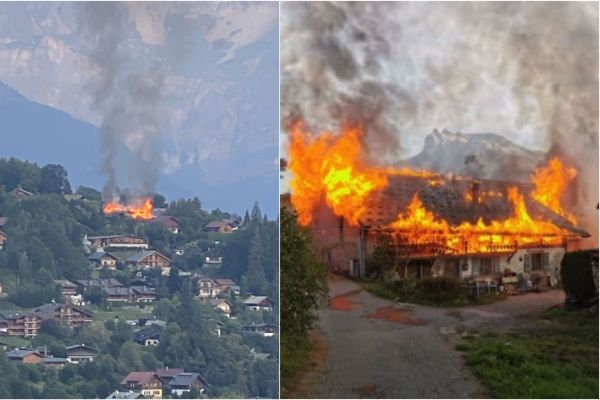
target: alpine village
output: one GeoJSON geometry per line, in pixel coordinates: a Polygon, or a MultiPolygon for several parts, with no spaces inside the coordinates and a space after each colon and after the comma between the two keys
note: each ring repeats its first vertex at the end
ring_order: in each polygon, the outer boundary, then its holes
{"type": "Polygon", "coordinates": [[[60,165],[42,166],[12,158],[0,161],[0,398],[106,398],[115,399],[160,398],[221,398],[276,397],[278,392],[278,223],[263,215],[257,203],[242,216],[216,210],[209,212],[203,209],[199,198],[181,199],[168,203],[160,193],[148,196],[139,208],[112,208],[103,202],[101,192],[83,185],[72,191],[66,170],[60,165]]]}

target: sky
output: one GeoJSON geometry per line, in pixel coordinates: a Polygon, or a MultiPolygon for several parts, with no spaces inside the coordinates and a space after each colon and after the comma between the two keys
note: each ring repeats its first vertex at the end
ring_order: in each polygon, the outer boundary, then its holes
{"type": "MultiPolygon", "coordinates": [[[[30,101],[49,107],[95,127],[91,134],[85,128],[80,135],[97,136],[75,141],[87,149],[70,148],[71,143],[65,141],[63,152],[44,155],[53,160],[69,157],[75,151],[85,151],[96,166],[79,166],[89,172],[89,178],[76,171],[79,181],[74,184],[97,185],[99,190],[108,187],[112,175],[119,190],[142,191],[157,191],[170,198],[198,196],[206,208],[242,213],[257,201],[269,216],[275,217],[278,209],[278,5],[274,3],[113,3],[100,5],[95,3],[32,3],[0,3],[0,82],[9,86],[30,101]]],[[[4,150],[13,148],[29,134],[32,140],[41,133],[22,131],[19,137],[3,137],[4,142],[15,141],[15,146],[5,145],[4,150]]],[[[0,157],[13,156],[4,152],[0,147],[0,157]]],[[[45,135],[53,135],[51,125],[45,135]]]]}

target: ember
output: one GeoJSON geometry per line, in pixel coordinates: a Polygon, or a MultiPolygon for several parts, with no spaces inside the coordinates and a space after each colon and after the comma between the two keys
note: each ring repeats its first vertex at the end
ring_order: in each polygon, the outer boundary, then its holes
{"type": "Polygon", "coordinates": [[[153,206],[152,202],[150,198],[146,198],[143,202],[125,205],[117,202],[110,202],[104,205],[103,210],[105,214],[122,213],[127,215],[134,219],[139,220],[149,220],[153,218],[153,206]]]}

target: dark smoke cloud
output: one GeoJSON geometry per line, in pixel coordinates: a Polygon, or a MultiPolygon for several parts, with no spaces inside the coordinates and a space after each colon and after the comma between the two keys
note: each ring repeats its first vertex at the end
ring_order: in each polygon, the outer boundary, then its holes
{"type": "Polygon", "coordinates": [[[80,37],[90,48],[90,57],[97,69],[94,73],[95,79],[87,86],[93,96],[93,107],[101,116],[101,149],[102,153],[100,171],[108,179],[102,193],[106,201],[115,199],[121,194],[117,185],[119,174],[117,167],[117,157],[120,151],[125,148],[133,154],[133,159],[128,161],[128,180],[133,192],[144,195],[154,193],[163,159],[156,145],[162,134],[161,125],[164,115],[160,105],[166,70],[164,63],[133,53],[128,44],[128,40],[135,34],[124,3],[101,3],[77,3],[75,7],[80,37]]]}
{"type": "Polygon", "coordinates": [[[520,144],[561,154],[577,166],[579,174],[573,198],[581,224],[597,235],[598,167],[598,3],[591,2],[417,3],[282,3],[281,8],[281,108],[283,129],[292,120],[302,118],[311,130],[334,129],[344,122],[362,123],[365,127],[369,156],[379,162],[395,162],[423,143],[424,136],[436,127],[465,132],[490,132],[499,133],[520,144]]]}

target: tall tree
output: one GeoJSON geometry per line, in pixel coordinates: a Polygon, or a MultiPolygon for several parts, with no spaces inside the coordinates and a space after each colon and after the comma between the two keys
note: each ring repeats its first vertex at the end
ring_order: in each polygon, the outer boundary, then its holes
{"type": "Polygon", "coordinates": [[[41,169],[41,181],[39,187],[39,192],[44,193],[69,194],[71,193],[71,189],[66,169],[62,165],[52,164],[48,164],[41,169]]]}
{"type": "Polygon", "coordinates": [[[259,226],[258,225],[255,229],[254,235],[250,244],[248,259],[248,267],[246,277],[249,291],[254,294],[262,294],[266,293],[268,286],[264,270],[264,254],[259,226]]]}

